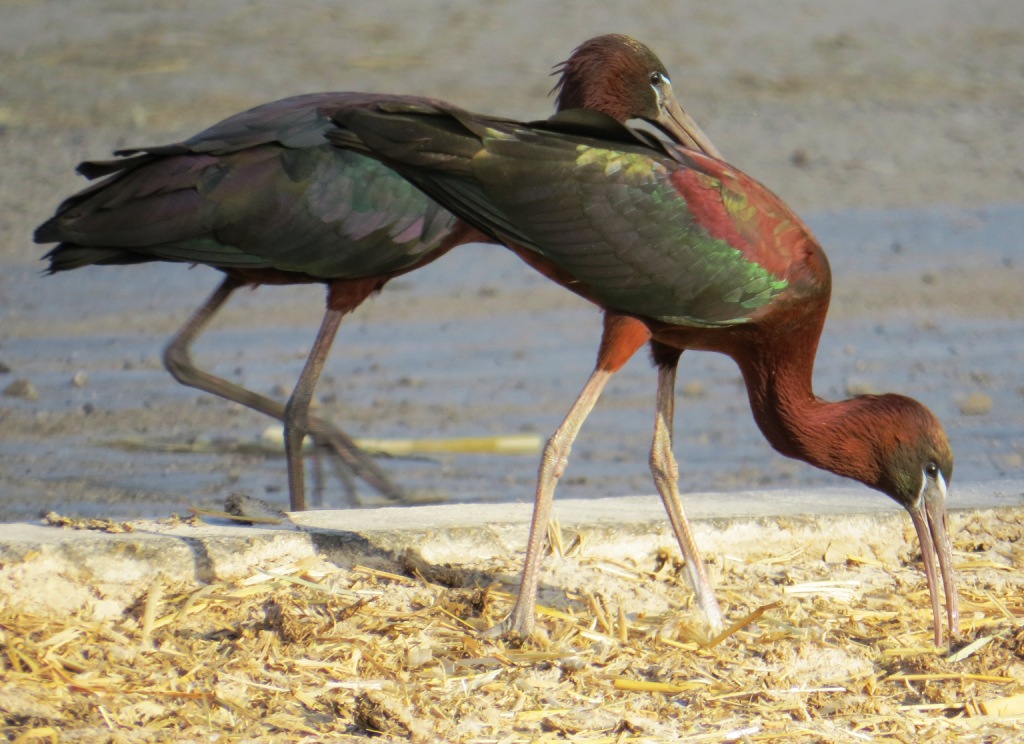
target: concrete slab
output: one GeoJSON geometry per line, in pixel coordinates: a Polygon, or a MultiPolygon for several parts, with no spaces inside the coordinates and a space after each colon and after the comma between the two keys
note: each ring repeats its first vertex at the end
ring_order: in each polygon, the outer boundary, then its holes
{"type": "MultiPolygon", "coordinates": [[[[392,569],[407,554],[434,564],[469,565],[503,557],[514,559],[524,551],[532,507],[528,504],[494,505],[474,504],[295,513],[283,525],[242,526],[225,522],[195,526],[156,521],[132,522],[130,531],[117,534],[50,527],[37,523],[0,524],[0,598],[29,612],[80,613],[99,619],[119,614],[145,593],[154,580],[198,585],[235,579],[314,555],[322,555],[341,566],[366,565],[392,569]]],[[[698,494],[688,497],[697,540],[706,555],[735,560],[751,560],[798,551],[830,561],[845,560],[847,555],[867,556],[888,565],[917,550],[910,521],[899,508],[861,488],[698,494]]],[[[648,495],[622,498],[556,501],[556,513],[567,542],[581,540],[580,554],[593,558],[642,559],[664,549],[677,550],[659,499],[648,495]]],[[[951,506],[950,527],[955,540],[959,526],[986,513],[1001,519],[1024,520],[1024,480],[957,488],[951,506]]],[[[514,582],[515,576],[495,577],[514,582]]]]}

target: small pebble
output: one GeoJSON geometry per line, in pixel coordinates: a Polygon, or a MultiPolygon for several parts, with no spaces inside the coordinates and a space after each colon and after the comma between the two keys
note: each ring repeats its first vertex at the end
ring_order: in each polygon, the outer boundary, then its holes
{"type": "Polygon", "coordinates": [[[984,415],[989,413],[993,406],[993,400],[990,396],[980,392],[974,392],[959,401],[959,410],[962,415],[984,415]]]}
{"type": "Polygon", "coordinates": [[[566,671],[572,673],[583,671],[586,667],[586,662],[579,656],[574,654],[563,658],[560,660],[559,665],[566,671]]]}
{"type": "Polygon", "coordinates": [[[228,496],[225,502],[225,512],[241,517],[252,517],[262,519],[269,519],[286,518],[285,513],[276,507],[263,500],[252,497],[243,492],[234,492],[228,496]]]}
{"type": "Polygon", "coordinates": [[[1016,471],[1024,467],[1024,455],[1017,453],[1009,453],[1002,458],[1002,466],[1008,470],[1016,471]]]}
{"type": "Polygon", "coordinates": [[[993,382],[993,378],[990,373],[982,371],[971,371],[969,374],[971,381],[982,386],[991,384],[993,382]]]}
{"type": "Polygon", "coordinates": [[[863,395],[877,394],[878,390],[869,382],[864,380],[851,379],[846,382],[845,392],[848,397],[863,395]]]}
{"type": "Polygon", "coordinates": [[[802,168],[807,168],[810,164],[810,157],[807,151],[802,149],[796,149],[791,153],[790,160],[795,167],[802,168]]]}
{"type": "Polygon", "coordinates": [[[13,369],[8,365],[6,363],[0,362],[0,374],[9,374],[13,369]]]}
{"type": "Polygon", "coordinates": [[[684,397],[693,398],[702,398],[706,396],[706,388],[703,382],[696,380],[687,383],[683,386],[681,392],[684,397]]]}
{"type": "Polygon", "coordinates": [[[6,396],[23,398],[32,401],[36,401],[39,397],[38,392],[34,386],[29,380],[23,379],[16,379],[5,387],[2,392],[6,396]]]}
{"type": "Polygon", "coordinates": [[[88,380],[87,374],[83,371],[78,371],[72,376],[71,384],[73,387],[80,388],[84,387],[87,384],[88,380]]]}

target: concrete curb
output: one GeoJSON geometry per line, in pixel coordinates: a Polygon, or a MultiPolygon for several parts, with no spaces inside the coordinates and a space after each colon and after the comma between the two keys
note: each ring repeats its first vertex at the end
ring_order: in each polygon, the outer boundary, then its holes
{"type": "MultiPolygon", "coordinates": [[[[9,606],[29,612],[62,615],[80,613],[98,620],[119,614],[145,594],[153,580],[198,585],[236,579],[319,554],[343,568],[359,564],[391,569],[409,553],[429,563],[463,565],[502,557],[516,559],[524,551],[532,505],[525,504],[453,505],[296,513],[284,525],[259,527],[211,523],[196,527],[145,521],[132,522],[133,531],[119,534],[49,527],[38,523],[0,524],[0,598],[9,606]]],[[[750,560],[798,551],[830,561],[844,560],[847,555],[866,556],[892,566],[916,552],[916,540],[908,516],[886,500],[872,501],[864,489],[686,495],[697,540],[704,554],[750,560]],[[771,511],[773,516],[755,516],[757,508],[771,511]]],[[[664,549],[679,551],[657,497],[623,498],[556,502],[556,511],[567,543],[576,535],[582,540],[581,554],[591,558],[640,559],[664,549]]],[[[958,490],[949,515],[953,536],[966,521],[988,513],[1000,519],[1024,520],[1024,482],[1005,482],[958,490]]]]}

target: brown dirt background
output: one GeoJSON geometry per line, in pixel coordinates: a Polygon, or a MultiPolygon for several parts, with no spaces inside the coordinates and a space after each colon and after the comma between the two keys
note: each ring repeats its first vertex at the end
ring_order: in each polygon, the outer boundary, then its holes
{"type": "MultiPolygon", "coordinates": [[[[282,498],[283,467],[237,456],[202,459],[119,455],[82,445],[104,437],[259,431],[259,418],[178,389],[159,367],[159,347],[217,280],[213,272],[147,266],[122,275],[98,269],[44,281],[30,234],[63,197],[82,186],[73,166],[119,147],[172,142],[244,108],[287,95],[320,90],[376,90],[444,97],[470,108],[529,119],[549,114],[550,69],[584,38],[611,31],[631,34],[653,47],[671,71],[678,96],[729,159],[768,184],[803,215],[863,208],[978,207],[1024,203],[1024,10],[1017,0],[892,2],[782,1],[753,7],[739,2],[550,3],[533,0],[479,2],[237,2],[98,0],[8,0],[0,5],[0,311],[0,361],[11,367],[0,383],[26,377],[40,390],[40,401],[0,397],[0,489],[4,518],[30,515],[46,504],[86,512],[85,503],[118,502],[129,512],[160,500],[219,498],[236,485],[282,498]],[[66,391],[77,370],[88,371],[87,401],[66,391]],[[98,361],[108,346],[120,354],[111,363],[98,361]]],[[[510,373],[541,399],[522,422],[497,405],[484,370],[457,401],[441,403],[413,368],[389,368],[372,360],[345,372],[346,380],[325,379],[320,397],[352,406],[336,414],[355,432],[382,436],[380,422],[399,419],[418,435],[475,433],[467,422],[549,433],[590,369],[598,325],[596,315],[566,293],[538,282],[506,293],[498,280],[469,279],[455,291],[419,297],[409,291],[414,275],[355,315],[355,347],[364,334],[383,343],[411,317],[427,317],[439,328],[435,347],[451,354],[454,324],[468,316],[500,323],[501,339],[467,340],[457,351],[523,357],[552,342],[542,327],[508,319],[524,305],[566,327],[586,317],[571,368],[510,373]]],[[[1022,264],[1006,260],[960,273],[953,282],[908,282],[905,275],[874,274],[870,281],[837,283],[832,319],[866,327],[891,312],[918,311],[914,324],[989,318],[1020,327],[1022,264]]],[[[318,320],[319,289],[257,292],[225,311],[219,329],[253,335],[237,337],[281,366],[259,380],[264,390],[290,386],[309,340],[290,340],[295,328],[311,336],[318,320]]],[[[1004,418],[984,436],[1003,439],[990,478],[1019,475],[1024,449],[1018,438],[1024,416],[1019,371],[1001,369],[997,390],[984,391],[1004,418]]],[[[803,469],[762,448],[747,465],[704,485],[732,488],[803,477],[803,469]]],[[[489,480],[481,474],[478,486],[499,499],[529,499],[534,467],[520,459],[489,480]]],[[[399,478],[419,489],[441,491],[460,466],[447,461],[421,472],[412,464],[399,478]]],[[[650,492],[643,441],[633,451],[611,455],[635,469],[617,492],[650,492]]],[[[616,406],[650,409],[654,385],[648,380],[619,392],[616,406]]],[[[603,452],[616,447],[614,426],[594,424],[592,430],[603,452]]],[[[941,393],[948,406],[977,387],[969,380],[941,393]]],[[[251,357],[227,356],[217,362],[240,372],[255,367],[251,357]]],[[[1020,358],[1018,331],[1006,363],[1020,358]]],[[[704,382],[710,397],[736,398],[704,382]]],[[[1004,250],[1020,256],[1019,235],[1004,250]]],[[[588,489],[585,468],[575,486],[588,489]]]]}

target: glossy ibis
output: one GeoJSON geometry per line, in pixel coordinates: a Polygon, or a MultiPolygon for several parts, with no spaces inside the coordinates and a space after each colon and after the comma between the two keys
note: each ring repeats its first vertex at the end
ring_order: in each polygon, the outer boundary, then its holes
{"type": "MultiPolygon", "coordinates": [[[[381,470],[342,431],[308,414],[310,399],[341,320],[390,279],[431,262],[458,244],[490,239],[458,221],[378,161],[328,146],[323,136],[341,112],[380,103],[431,106],[427,99],[359,93],[320,93],[283,99],[237,114],[178,144],[118,151],[118,160],[81,163],[78,169],[85,177],[105,179],[66,200],[35,233],[37,243],[60,243],[46,255],[51,273],[95,265],[172,261],[213,266],[227,276],[173,338],[164,351],[164,364],[178,381],[245,405],[284,422],[291,509],[305,509],[302,443],[306,434],[336,453],[355,474],[387,497],[399,498],[400,492],[381,470]],[[286,406],[195,367],[189,353],[193,342],[236,289],[245,285],[315,283],[327,285],[327,309],[306,364],[286,406]]],[[[648,48],[627,36],[609,35],[583,42],[559,68],[558,103],[561,108],[591,107],[623,121],[633,118],[648,120],[685,144],[715,150],[676,101],[665,67],[648,48]]]]}
{"type": "Polygon", "coordinates": [[[742,372],[754,418],[771,445],[782,454],[859,481],[890,496],[909,511],[918,535],[933,609],[935,644],[942,640],[938,576],[941,572],[951,633],[958,631],[958,600],[946,523],[945,498],[953,467],[951,446],[938,419],[919,402],[901,395],[866,395],[834,403],[817,398],[811,387],[814,361],[830,298],[831,274],[825,253],[803,222],[767,188],[723,161],[661,142],[641,143],[614,121],[592,112],[570,121],[558,114],[546,123],[529,125],[474,115],[451,106],[413,106],[398,110],[384,105],[340,114],[332,142],[376,156],[476,228],[502,242],[555,281],[605,309],[604,332],[593,373],[543,453],[530,536],[519,596],[513,611],[500,628],[526,636],[532,631],[541,552],[556,483],[566,467],[572,442],[609,378],[646,342],[658,371],[655,428],[649,465],[685,558],[699,603],[713,629],[722,627],[722,617],[687,522],[677,485],[678,467],[672,452],[673,399],[677,362],[685,349],[721,352],[733,358],[742,372]]]}

